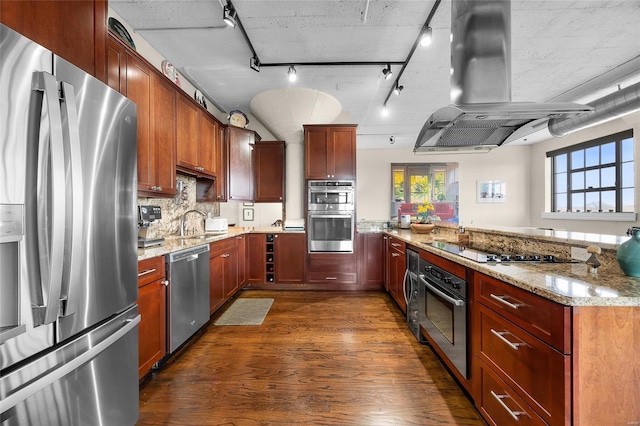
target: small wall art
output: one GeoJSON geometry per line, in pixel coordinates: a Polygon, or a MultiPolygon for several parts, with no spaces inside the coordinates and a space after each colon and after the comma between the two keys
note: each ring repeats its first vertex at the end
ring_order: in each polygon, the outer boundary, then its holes
{"type": "Polygon", "coordinates": [[[490,180],[488,181],[477,181],[477,203],[506,203],[506,182],[501,180],[490,180]]]}

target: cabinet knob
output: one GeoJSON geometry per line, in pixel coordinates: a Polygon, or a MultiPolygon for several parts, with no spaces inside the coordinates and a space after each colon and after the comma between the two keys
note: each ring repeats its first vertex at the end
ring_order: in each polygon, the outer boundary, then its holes
{"type": "Polygon", "coordinates": [[[160,186],[158,186],[157,189],[158,191],[162,191],[162,187],[160,186]]]}
{"type": "Polygon", "coordinates": [[[169,285],[169,281],[167,280],[165,280],[161,282],[162,285],[166,287],[167,286],[169,285]]]}

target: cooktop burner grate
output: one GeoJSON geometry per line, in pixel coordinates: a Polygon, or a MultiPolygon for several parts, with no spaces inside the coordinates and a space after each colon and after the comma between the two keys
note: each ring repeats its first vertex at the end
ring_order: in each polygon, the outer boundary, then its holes
{"type": "Polygon", "coordinates": [[[576,262],[573,260],[560,259],[551,254],[508,253],[491,247],[470,243],[461,245],[443,242],[433,242],[429,244],[434,247],[480,263],[515,263],[524,262],[569,263],[576,262]]]}

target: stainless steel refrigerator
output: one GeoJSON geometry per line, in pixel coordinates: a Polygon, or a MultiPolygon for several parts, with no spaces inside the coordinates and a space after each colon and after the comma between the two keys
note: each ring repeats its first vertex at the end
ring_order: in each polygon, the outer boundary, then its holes
{"type": "Polygon", "coordinates": [[[138,324],[140,320],[137,308],[136,149],[136,108],[134,104],[93,77],[3,25],[0,31],[0,425],[132,425],[138,418],[138,324]]]}

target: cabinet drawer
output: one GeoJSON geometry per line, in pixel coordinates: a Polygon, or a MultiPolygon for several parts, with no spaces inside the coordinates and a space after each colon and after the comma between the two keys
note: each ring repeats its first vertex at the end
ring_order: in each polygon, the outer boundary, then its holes
{"type": "Polygon", "coordinates": [[[232,238],[227,238],[223,240],[217,241],[210,244],[210,257],[213,257],[225,252],[236,248],[238,240],[234,237],[230,237],[232,238]]]}
{"type": "Polygon", "coordinates": [[[138,262],[138,288],[144,285],[159,279],[165,280],[165,260],[164,256],[159,256],[149,259],[142,260],[138,262]]]}
{"type": "Polygon", "coordinates": [[[570,330],[570,308],[562,305],[482,274],[475,274],[477,297],[480,302],[504,316],[529,332],[555,348],[565,354],[571,353],[569,334],[570,330]]]}
{"type": "Polygon", "coordinates": [[[353,284],[357,283],[357,273],[342,273],[320,272],[312,272],[307,274],[307,283],[325,283],[330,284],[334,283],[347,284],[353,284]]]}
{"type": "Polygon", "coordinates": [[[509,321],[484,306],[477,306],[480,332],[479,357],[489,366],[530,405],[534,408],[545,421],[554,424],[564,423],[565,408],[570,407],[570,360],[570,356],[564,355],[509,321]]]}
{"type": "Polygon", "coordinates": [[[481,393],[479,399],[476,404],[481,412],[489,423],[497,426],[518,425],[524,426],[535,425],[546,425],[546,423],[520,398],[501,380],[495,376],[491,371],[482,366],[480,369],[481,393]]]}
{"type": "Polygon", "coordinates": [[[389,237],[389,247],[393,250],[395,250],[404,254],[406,250],[406,243],[403,241],[393,237],[389,237]]]}

